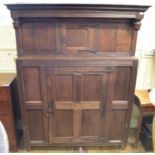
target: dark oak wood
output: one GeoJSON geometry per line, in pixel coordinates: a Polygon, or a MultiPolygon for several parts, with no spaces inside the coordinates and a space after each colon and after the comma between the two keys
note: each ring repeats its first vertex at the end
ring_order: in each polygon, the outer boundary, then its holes
{"type": "MultiPolygon", "coordinates": [[[[17,149],[17,130],[16,126],[17,126],[15,119],[16,119],[15,113],[15,109],[16,111],[18,107],[17,91],[13,91],[17,89],[16,78],[16,74],[12,73],[0,73],[0,120],[3,124],[6,130],[9,140],[10,149],[13,151],[16,151],[17,149]]],[[[16,115],[20,113],[18,112],[17,112],[16,115]]],[[[19,116],[20,118],[20,115],[19,116]]]]}
{"type": "Polygon", "coordinates": [[[17,48],[18,52],[17,65],[17,70],[20,95],[23,126],[25,144],[27,149],[31,149],[32,146],[53,146],[57,145],[76,146],[120,146],[124,147],[127,143],[128,131],[130,122],[136,77],[137,65],[137,60],[134,56],[137,36],[137,31],[140,27],[140,22],[143,17],[143,14],[149,6],[115,5],[92,5],[54,4],[56,5],[46,4],[41,5],[39,4],[10,4],[6,6],[11,10],[11,15],[13,19],[16,32],[17,48]]]}
{"type": "Polygon", "coordinates": [[[11,15],[14,20],[14,26],[16,30],[17,44],[18,53],[19,55],[40,54],[73,53],[100,53],[106,55],[111,55],[117,53],[123,55],[134,55],[135,46],[136,38],[136,32],[140,27],[140,21],[143,17],[143,12],[146,11],[149,6],[120,5],[83,5],[57,4],[53,5],[47,4],[40,5],[30,4],[10,4],[6,6],[11,10],[11,15]]]}

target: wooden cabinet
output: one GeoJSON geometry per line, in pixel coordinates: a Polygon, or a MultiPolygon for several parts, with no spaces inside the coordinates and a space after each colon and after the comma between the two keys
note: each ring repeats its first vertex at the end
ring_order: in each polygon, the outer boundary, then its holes
{"type": "Polygon", "coordinates": [[[14,21],[14,27],[16,31],[17,47],[18,51],[17,66],[18,79],[21,99],[21,106],[23,125],[25,143],[28,150],[33,146],[113,146],[125,146],[127,142],[128,133],[131,115],[134,90],[136,78],[137,66],[137,60],[133,57],[136,45],[137,31],[140,27],[140,21],[142,18],[142,14],[149,6],[99,5],[79,5],[23,4],[11,4],[6,6],[11,10],[11,14],[14,21]]]}
{"type": "Polygon", "coordinates": [[[15,92],[12,91],[15,89],[16,89],[17,85],[16,86],[15,76],[16,78],[15,74],[11,73],[0,73],[0,120],[3,124],[6,130],[9,140],[10,149],[14,151],[18,150],[17,149],[17,136],[16,127],[14,111],[14,105],[19,103],[14,102],[16,101],[16,96],[17,96],[15,92]]]}

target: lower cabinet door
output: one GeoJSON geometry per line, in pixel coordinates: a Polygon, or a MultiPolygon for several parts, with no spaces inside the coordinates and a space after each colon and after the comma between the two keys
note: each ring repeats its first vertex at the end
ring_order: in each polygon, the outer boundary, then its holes
{"type": "Polygon", "coordinates": [[[129,127],[131,104],[129,102],[131,95],[131,86],[132,66],[123,67],[119,66],[115,67],[106,66],[102,67],[47,67],[47,84],[48,92],[47,90],[49,113],[49,121],[50,143],[85,143],[102,144],[111,145],[118,144],[120,145],[125,143],[127,138],[127,130],[129,127]]]}
{"type": "Polygon", "coordinates": [[[48,120],[46,106],[45,92],[44,90],[46,86],[44,86],[44,71],[46,71],[46,68],[44,69],[38,66],[32,67],[34,66],[22,66],[19,71],[21,71],[18,73],[19,79],[19,83],[21,87],[22,88],[20,92],[22,100],[21,108],[22,108],[23,122],[24,126],[23,129],[24,129],[25,141],[27,146],[35,144],[41,144],[48,143],[49,137],[48,124],[48,120]]]}
{"type": "Polygon", "coordinates": [[[108,103],[108,98],[111,92],[110,91],[109,86],[111,86],[111,79],[112,67],[48,67],[47,70],[48,99],[49,115],[49,121],[50,143],[79,143],[83,142],[92,143],[100,143],[105,141],[104,132],[104,121],[107,103],[108,103]]]}
{"type": "Polygon", "coordinates": [[[134,76],[133,71],[134,70],[132,66],[128,67],[122,66],[124,67],[119,66],[121,67],[115,67],[112,74],[112,87],[110,95],[110,100],[108,105],[106,109],[105,118],[105,127],[104,134],[106,138],[106,142],[110,145],[123,144],[125,145],[127,141],[127,138],[128,130],[130,126],[131,109],[132,107],[131,99],[133,96],[132,92],[134,87],[135,81],[131,81],[135,78],[135,74],[134,76]]]}

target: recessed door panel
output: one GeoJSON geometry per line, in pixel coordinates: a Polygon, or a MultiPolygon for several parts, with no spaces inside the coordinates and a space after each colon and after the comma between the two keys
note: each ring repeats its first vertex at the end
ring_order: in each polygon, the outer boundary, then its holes
{"type": "Polygon", "coordinates": [[[87,52],[93,50],[94,42],[94,30],[95,32],[94,26],[93,24],[82,22],[66,22],[61,24],[61,48],[62,52],[68,52],[72,53],[83,52],[87,52]]]}
{"type": "Polygon", "coordinates": [[[89,75],[85,74],[87,75],[83,75],[83,93],[82,100],[85,101],[99,101],[101,98],[101,91],[102,77],[100,73],[100,75],[98,74],[87,74],[89,75]]]}
{"type": "Polygon", "coordinates": [[[55,116],[55,136],[58,137],[72,137],[73,135],[73,110],[63,110],[59,109],[61,110],[56,110],[54,114],[55,116]]]}
{"type": "Polygon", "coordinates": [[[100,119],[100,114],[99,109],[94,109],[96,110],[90,109],[92,110],[85,109],[87,110],[83,110],[82,113],[82,122],[81,135],[84,136],[96,136],[96,137],[98,136],[100,119]]]}
{"type": "Polygon", "coordinates": [[[27,113],[28,122],[29,130],[29,137],[30,141],[36,142],[38,141],[43,142],[45,138],[44,132],[45,134],[44,127],[44,123],[43,114],[42,110],[28,110],[27,113]]]}
{"type": "Polygon", "coordinates": [[[41,90],[40,71],[38,67],[26,67],[22,70],[23,74],[22,74],[24,79],[23,82],[24,86],[25,98],[26,101],[41,101],[42,99],[41,90]]]}
{"type": "Polygon", "coordinates": [[[58,74],[58,76],[56,73],[55,78],[55,97],[56,101],[71,101],[73,100],[73,96],[74,90],[73,92],[74,87],[73,82],[73,76],[71,75],[67,75],[63,74],[65,75],[61,74],[63,75],[58,74]]]}

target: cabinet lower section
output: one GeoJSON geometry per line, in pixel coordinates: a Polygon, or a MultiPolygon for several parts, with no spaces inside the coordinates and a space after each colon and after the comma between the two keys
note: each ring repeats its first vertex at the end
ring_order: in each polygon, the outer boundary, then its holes
{"type": "Polygon", "coordinates": [[[19,86],[21,94],[21,107],[23,119],[25,142],[28,148],[32,146],[56,146],[54,145],[66,146],[124,146],[127,141],[128,130],[130,125],[130,121],[136,73],[137,65],[137,61],[131,59],[127,61],[119,60],[105,60],[98,64],[93,61],[91,66],[85,62],[81,62],[77,63],[66,61],[65,66],[62,66],[60,61],[54,62],[45,60],[47,61],[43,64],[42,60],[31,61],[31,59],[23,60],[18,59],[17,62],[19,86]]]}

